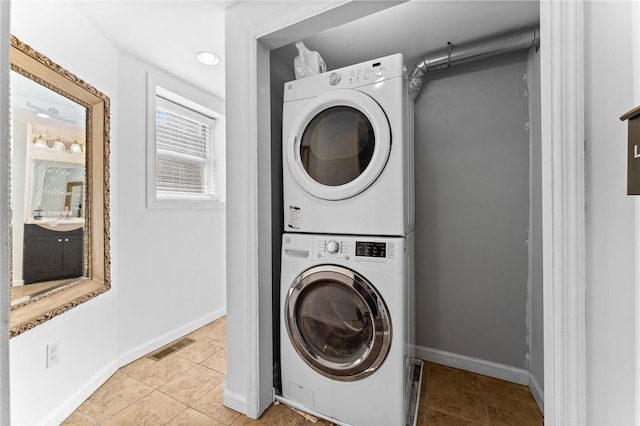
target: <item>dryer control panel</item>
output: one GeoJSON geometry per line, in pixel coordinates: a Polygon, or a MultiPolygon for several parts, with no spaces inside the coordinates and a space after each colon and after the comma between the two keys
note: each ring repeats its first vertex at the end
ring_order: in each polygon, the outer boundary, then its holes
{"type": "Polygon", "coordinates": [[[407,80],[407,70],[404,64],[403,54],[396,54],[349,66],[291,81],[284,83],[284,102],[292,101],[316,96],[330,89],[353,89],[373,84],[380,85],[385,81],[396,78],[407,80]]]}

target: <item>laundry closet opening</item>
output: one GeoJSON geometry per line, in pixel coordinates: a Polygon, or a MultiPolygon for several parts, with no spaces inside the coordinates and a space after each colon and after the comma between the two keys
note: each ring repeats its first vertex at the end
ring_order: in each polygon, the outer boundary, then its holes
{"type": "MultiPolygon", "coordinates": [[[[527,385],[542,408],[543,392],[542,257],[539,51],[531,48],[472,62],[427,74],[415,103],[415,167],[416,345],[419,358],[527,385]]],[[[396,53],[403,53],[408,70],[421,60],[420,55],[444,48],[449,41],[455,44],[473,41],[511,30],[537,26],[539,21],[539,2],[407,2],[353,22],[304,39],[305,46],[323,55],[329,70],[396,53]],[[403,25],[385,26],[385,22],[403,22],[403,25]]],[[[284,229],[282,209],[282,112],[284,83],[295,79],[293,61],[297,53],[294,45],[288,45],[271,51],[272,224],[273,274],[274,386],[278,389],[279,332],[280,264],[281,239],[284,229]]]]}

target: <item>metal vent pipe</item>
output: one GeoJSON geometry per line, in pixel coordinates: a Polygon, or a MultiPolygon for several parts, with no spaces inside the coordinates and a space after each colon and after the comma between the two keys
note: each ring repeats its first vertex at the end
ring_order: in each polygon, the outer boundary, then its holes
{"type": "Polygon", "coordinates": [[[414,103],[421,90],[424,79],[427,73],[476,60],[524,49],[539,46],[539,28],[535,27],[474,42],[458,46],[449,44],[447,48],[426,55],[421,63],[415,66],[409,75],[409,91],[414,103]]]}

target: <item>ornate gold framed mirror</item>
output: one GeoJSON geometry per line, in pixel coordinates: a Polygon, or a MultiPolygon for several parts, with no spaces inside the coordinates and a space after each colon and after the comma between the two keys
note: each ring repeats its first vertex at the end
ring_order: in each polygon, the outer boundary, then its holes
{"type": "Polygon", "coordinates": [[[10,336],[14,337],[103,293],[110,290],[109,166],[110,102],[107,96],[13,36],[11,40],[11,87],[12,127],[11,150],[11,245],[10,253],[12,292],[10,319],[10,336]],[[21,94],[17,81],[27,79],[41,94],[24,89],[29,95],[21,94]],[[15,289],[35,285],[44,290],[23,292],[26,296],[17,298],[15,289]],[[25,113],[17,120],[20,102],[32,115],[25,113]],[[54,118],[55,124],[43,124],[36,116],[45,119],[54,118]]]}

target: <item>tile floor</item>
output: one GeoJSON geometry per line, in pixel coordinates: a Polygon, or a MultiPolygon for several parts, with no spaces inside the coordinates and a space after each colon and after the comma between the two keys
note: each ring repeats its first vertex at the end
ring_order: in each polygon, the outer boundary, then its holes
{"type": "MultiPolygon", "coordinates": [[[[226,375],[226,318],[221,318],[188,335],[195,342],[157,361],[144,357],[120,369],[70,416],[63,422],[64,426],[79,425],[168,425],[172,426],[225,425],[241,426],[258,424],[263,425],[312,426],[311,422],[284,405],[272,405],[259,420],[252,420],[222,405],[223,381],[226,375]]],[[[527,387],[432,363],[425,363],[420,399],[418,425],[543,425],[542,415],[527,387]]],[[[316,425],[326,426],[331,423],[320,421],[316,425]]]]}

